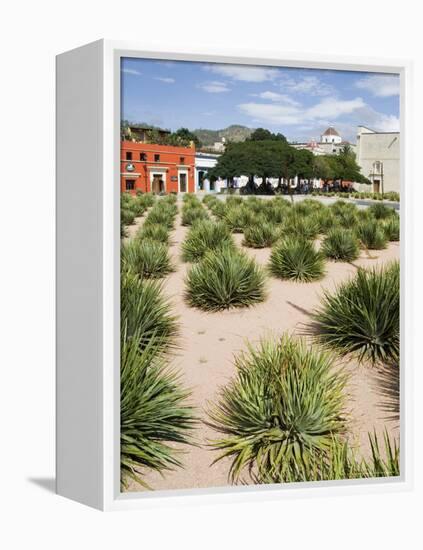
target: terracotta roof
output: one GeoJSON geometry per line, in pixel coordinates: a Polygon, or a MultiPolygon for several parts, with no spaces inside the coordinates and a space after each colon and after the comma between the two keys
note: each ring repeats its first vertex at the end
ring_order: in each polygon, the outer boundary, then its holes
{"type": "Polygon", "coordinates": [[[339,133],[332,127],[330,127],[321,135],[326,136],[330,136],[330,135],[334,136],[338,136],[340,137],[339,133]]]}

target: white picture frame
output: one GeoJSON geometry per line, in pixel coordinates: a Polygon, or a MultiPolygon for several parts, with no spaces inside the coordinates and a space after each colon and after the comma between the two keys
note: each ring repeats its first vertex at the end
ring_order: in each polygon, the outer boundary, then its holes
{"type": "Polygon", "coordinates": [[[408,253],[411,248],[412,230],[411,205],[413,196],[409,145],[411,118],[411,63],[403,60],[369,59],[275,52],[257,56],[254,51],[212,50],[192,52],[163,47],[152,51],[136,43],[101,40],[59,55],[57,61],[57,451],[57,493],[87,505],[103,510],[117,510],[183,503],[197,506],[199,502],[216,503],[220,502],[358,494],[411,489],[413,476],[412,413],[413,368],[410,343],[412,259],[408,253]],[[232,486],[216,489],[120,493],[119,409],[120,405],[119,370],[119,333],[120,315],[119,282],[120,242],[119,223],[120,173],[120,61],[122,57],[210,62],[399,73],[401,84],[401,334],[401,476],[396,479],[353,480],[260,486],[232,486]]]}

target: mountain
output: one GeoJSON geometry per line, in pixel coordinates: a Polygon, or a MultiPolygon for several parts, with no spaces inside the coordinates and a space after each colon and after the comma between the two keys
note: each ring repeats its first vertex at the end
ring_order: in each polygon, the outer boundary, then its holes
{"type": "Polygon", "coordinates": [[[246,138],[250,136],[254,129],[239,125],[231,125],[226,128],[219,130],[213,130],[200,128],[193,131],[193,132],[199,139],[204,146],[210,146],[217,142],[221,141],[223,137],[228,141],[236,142],[245,141],[246,138]]]}

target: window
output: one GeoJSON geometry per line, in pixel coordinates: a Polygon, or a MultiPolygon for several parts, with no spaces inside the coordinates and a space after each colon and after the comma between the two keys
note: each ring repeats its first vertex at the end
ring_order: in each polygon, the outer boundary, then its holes
{"type": "Polygon", "coordinates": [[[127,151],[126,154],[126,160],[132,160],[132,152],[127,151]]]}
{"type": "Polygon", "coordinates": [[[147,156],[146,153],[140,153],[140,161],[145,161],[147,160],[147,156]]]}
{"type": "Polygon", "coordinates": [[[134,190],[135,188],[135,180],[126,180],[126,189],[127,191],[134,190]]]}
{"type": "Polygon", "coordinates": [[[155,162],[159,162],[160,160],[160,154],[154,154],[154,160],[155,162]]]}
{"type": "Polygon", "coordinates": [[[184,165],[185,163],[185,157],[180,157],[180,164],[184,165]]]}

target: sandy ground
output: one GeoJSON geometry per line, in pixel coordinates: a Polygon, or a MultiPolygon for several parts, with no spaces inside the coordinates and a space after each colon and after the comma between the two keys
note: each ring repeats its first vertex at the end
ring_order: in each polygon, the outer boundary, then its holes
{"type": "MultiPolygon", "coordinates": [[[[167,279],[165,285],[166,291],[180,317],[181,333],[181,349],[173,363],[181,370],[184,384],[192,389],[192,403],[196,406],[201,417],[206,418],[207,403],[216,400],[219,388],[234,375],[233,355],[245,348],[246,339],[255,343],[262,337],[280,334],[285,331],[300,334],[304,332],[304,326],[310,319],[310,313],[318,304],[323,288],[332,289],[337,284],[356,272],[357,266],[366,267],[384,263],[399,258],[399,243],[390,243],[388,249],[381,251],[372,251],[370,258],[364,251],[354,264],[327,262],[327,274],[320,282],[301,284],[268,278],[268,296],[265,302],[251,308],[213,313],[207,313],[188,307],[183,300],[184,280],[189,264],[184,264],[180,258],[180,246],[189,228],[181,226],[179,215],[172,236],[171,252],[176,269],[167,279]]],[[[385,399],[381,390],[376,370],[367,365],[358,366],[354,360],[344,365],[351,374],[346,393],[346,408],[349,413],[351,434],[365,456],[369,454],[368,433],[374,430],[381,435],[386,427],[391,435],[399,437],[399,420],[384,409],[385,399]]],[[[230,461],[224,460],[212,465],[219,454],[209,448],[208,443],[220,435],[202,422],[194,433],[199,447],[185,446],[182,458],[184,467],[161,475],[152,471],[146,474],[145,481],[156,490],[216,487],[227,486],[230,461]]],[[[270,254],[270,249],[244,249],[262,265],[267,264],[270,254]]],[[[143,487],[132,481],[128,491],[142,491],[143,487]]],[[[242,235],[234,235],[238,245],[242,246],[242,235]]],[[[130,234],[134,234],[138,228],[131,225],[130,234]]],[[[143,219],[137,219],[138,227],[143,219]]]]}

